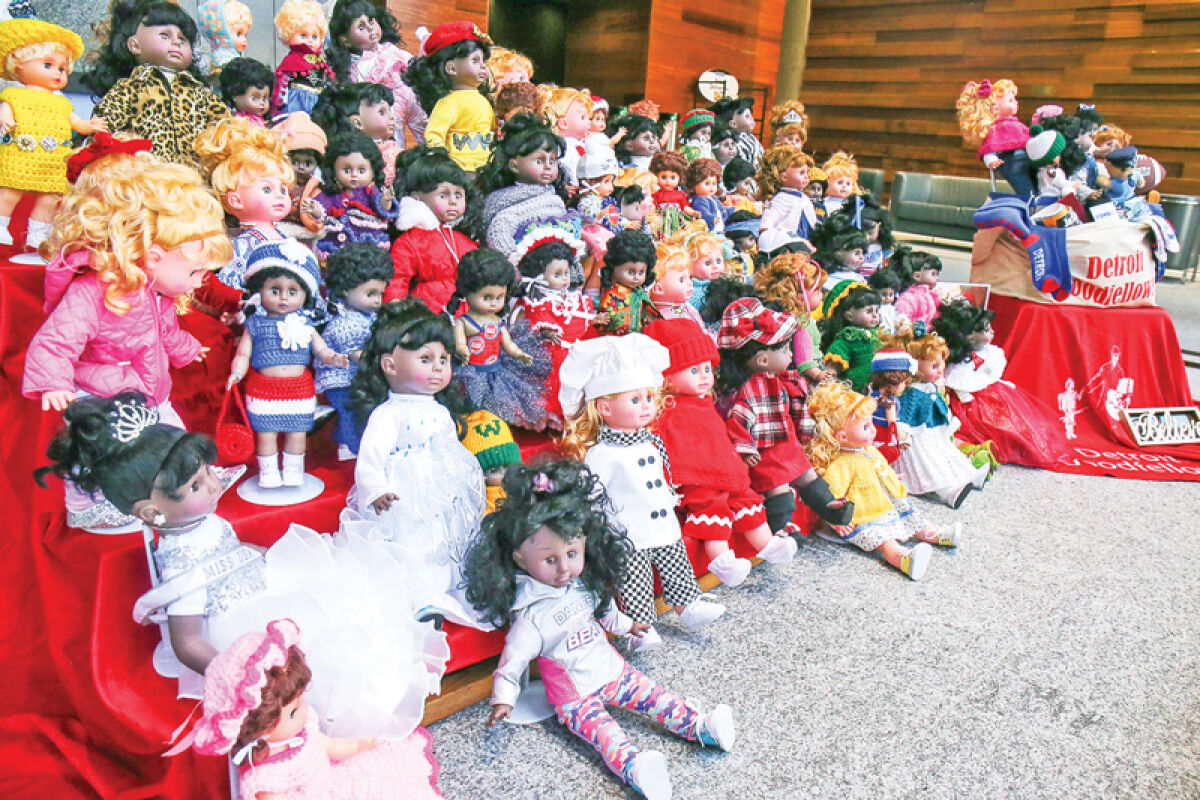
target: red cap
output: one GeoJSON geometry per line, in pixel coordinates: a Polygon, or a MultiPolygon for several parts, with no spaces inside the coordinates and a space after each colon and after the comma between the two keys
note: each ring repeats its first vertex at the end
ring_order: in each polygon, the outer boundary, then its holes
{"type": "Polygon", "coordinates": [[[421,55],[428,56],[447,46],[463,41],[472,40],[491,45],[491,39],[472,22],[463,20],[438,25],[421,44],[421,55]]]}
{"type": "Polygon", "coordinates": [[[99,131],[94,136],[91,144],[75,152],[67,161],[67,176],[68,182],[73,183],[77,180],[82,170],[94,161],[105,156],[117,154],[134,154],[139,152],[152,150],[152,142],[148,139],[135,139],[121,140],[104,131],[99,131]]]}
{"type": "Polygon", "coordinates": [[[719,362],[719,354],[712,339],[704,329],[691,319],[678,318],[674,319],[657,319],[647,324],[642,332],[668,349],[670,362],[667,372],[672,373],[706,362],[719,362]]]}

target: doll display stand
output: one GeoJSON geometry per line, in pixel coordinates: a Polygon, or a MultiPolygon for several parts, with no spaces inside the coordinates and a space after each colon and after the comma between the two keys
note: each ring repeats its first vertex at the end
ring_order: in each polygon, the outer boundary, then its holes
{"type": "Polygon", "coordinates": [[[237,494],[243,499],[256,505],[279,507],[297,505],[316,498],[324,492],[325,484],[320,478],[306,472],[304,476],[304,483],[299,486],[289,486],[267,489],[260,487],[256,476],[242,482],[237,486],[237,494]]]}

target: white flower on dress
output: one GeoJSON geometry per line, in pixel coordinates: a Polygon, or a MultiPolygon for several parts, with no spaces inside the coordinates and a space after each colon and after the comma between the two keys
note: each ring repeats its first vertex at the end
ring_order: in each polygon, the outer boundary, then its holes
{"type": "Polygon", "coordinates": [[[310,344],[314,330],[307,322],[304,316],[297,312],[289,313],[282,321],[275,323],[281,340],[281,348],[291,350],[301,350],[310,344]]]}

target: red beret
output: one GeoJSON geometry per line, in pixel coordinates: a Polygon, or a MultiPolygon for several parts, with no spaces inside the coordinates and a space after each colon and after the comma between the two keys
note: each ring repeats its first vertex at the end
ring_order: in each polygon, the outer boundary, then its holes
{"type": "Polygon", "coordinates": [[[434,29],[421,45],[421,55],[428,56],[447,46],[463,41],[472,40],[491,45],[491,39],[472,22],[464,20],[441,24],[434,29]]]}

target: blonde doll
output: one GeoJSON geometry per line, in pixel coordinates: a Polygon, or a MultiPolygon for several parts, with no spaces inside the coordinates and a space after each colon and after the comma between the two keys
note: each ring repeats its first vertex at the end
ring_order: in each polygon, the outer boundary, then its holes
{"type": "Polygon", "coordinates": [[[849,536],[838,537],[866,551],[879,551],[887,563],[917,581],[923,578],[931,558],[932,544],[955,548],[960,542],[960,525],[945,535],[917,513],[907,495],[905,484],[873,445],[876,432],[872,416],[877,405],[875,400],[852,391],[844,383],[828,382],[819,386],[810,394],[808,406],[816,424],[815,435],[806,448],[812,464],[828,483],[834,494],[845,494],[855,505],[849,536]],[[902,543],[915,539],[920,540],[913,548],[905,548],[902,543]]]}
{"type": "Polygon", "coordinates": [[[768,117],[772,131],[771,147],[787,144],[801,151],[808,138],[808,127],[809,119],[803,104],[797,100],[790,100],[771,108],[768,117]]]}
{"type": "Polygon", "coordinates": [[[530,82],[533,74],[533,64],[529,58],[518,52],[497,46],[492,48],[491,55],[486,62],[497,92],[505,86],[513,83],[530,82]]]}
{"type": "Polygon", "coordinates": [[[654,281],[649,290],[650,298],[663,319],[689,319],[703,327],[703,322],[697,309],[688,302],[693,292],[693,280],[691,276],[691,264],[687,251],[682,246],[661,242],[656,245],[657,260],[653,269],[654,281]]]}
{"type": "Polygon", "coordinates": [[[335,74],[322,55],[327,28],[327,21],[321,4],[312,0],[285,0],[274,20],[279,41],[288,47],[289,51],[275,70],[275,85],[271,106],[271,116],[300,111],[311,113],[322,90],[336,80],[335,74]]]}
{"type": "Polygon", "coordinates": [[[956,104],[958,119],[964,142],[967,146],[978,147],[977,155],[990,170],[998,170],[1018,196],[1027,197],[1034,192],[1033,174],[1025,149],[1030,134],[1027,126],[1018,119],[1017,86],[1011,80],[1001,79],[994,82],[985,79],[979,83],[969,82],[963,86],[956,104]]]}
{"type": "Polygon", "coordinates": [[[821,336],[816,320],[824,296],[822,288],[827,276],[817,263],[803,253],[785,253],[773,259],[754,274],[753,283],[763,300],[776,302],[796,318],[799,326],[793,338],[792,345],[795,369],[813,386],[832,376],[832,372],[824,368],[821,347],[821,336]]]}
{"type": "Polygon", "coordinates": [[[723,237],[717,234],[702,231],[685,235],[682,240],[690,266],[693,289],[688,302],[692,307],[698,310],[702,307],[711,281],[723,276],[725,271],[723,237]]]}
{"type": "Polygon", "coordinates": [[[778,229],[807,240],[817,221],[813,204],[804,191],[809,182],[809,171],[814,165],[812,158],[796,148],[786,145],[773,147],[764,153],[756,180],[758,187],[758,198],[766,203],[763,212],[760,229],[763,233],[772,229],[778,229]]]}
{"type": "Polygon", "coordinates": [[[839,150],[825,162],[822,169],[826,176],[827,186],[824,194],[823,205],[826,215],[831,214],[841,208],[852,195],[861,192],[858,182],[858,166],[853,156],[839,150]]]}
{"type": "Polygon", "coordinates": [[[235,58],[243,54],[248,44],[248,32],[253,23],[253,19],[250,9],[243,3],[238,0],[201,0],[197,7],[197,16],[201,32],[211,45],[213,67],[219,69],[235,58]]]}
{"type": "Polygon", "coordinates": [[[555,86],[554,84],[544,84],[538,87],[541,104],[541,114],[546,123],[555,133],[563,138],[566,145],[560,164],[568,186],[576,186],[579,181],[577,166],[585,151],[584,141],[589,133],[592,104],[589,90],[555,86]]]}

